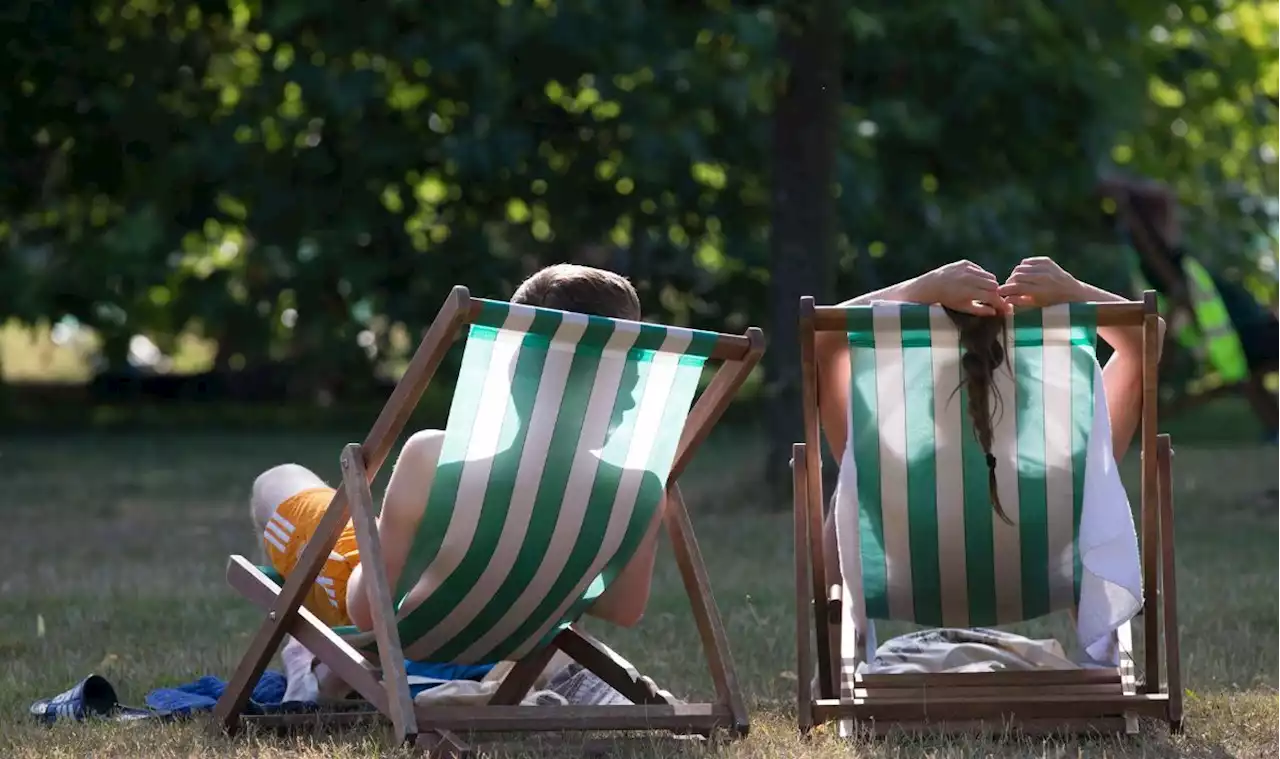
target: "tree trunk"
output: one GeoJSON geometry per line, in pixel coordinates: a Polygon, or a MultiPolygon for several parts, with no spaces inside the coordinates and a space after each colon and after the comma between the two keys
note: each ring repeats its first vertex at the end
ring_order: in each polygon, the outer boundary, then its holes
{"type": "Polygon", "coordinates": [[[812,0],[791,5],[796,10],[780,19],[778,50],[788,73],[775,106],[773,141],[773,196],[771,234],[771,332],[766,360],[766,377],[769,394],[767,417],[770,451],[766,472],[774,487],[781,492],[790,482],[788,465],[791,443],[803,440],[800,382],[800,352],[797,338],[799,298],[812,294],[820,303],[830,302],[830,288],[835,279],[835,207],[834,192],[838,110],[841,100],[840,20],[836,0],[812,0]]]}

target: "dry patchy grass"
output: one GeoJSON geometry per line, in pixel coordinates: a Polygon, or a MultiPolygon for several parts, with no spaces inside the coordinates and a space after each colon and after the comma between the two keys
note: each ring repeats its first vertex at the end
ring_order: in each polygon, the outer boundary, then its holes
{"type": "MultiPolygon", "coordinates": [[[[380,729],[283,738],[252,733],[233,740],[205,735],[202,720],[173,724],[32,726],[24,715],[31,700],[59,692],[92,671],[115,683],[123,700],[137,705],[151,688],[188,681],[204,674],[229,675],[259,617],[228,589],[222,577],[226,556],[252,547],[246,500],[253,475],[271,464],[294,459],[333,477],[342,437],[319,435],[85,435],[69,438],[0,438],[0,457],[6,473],[0,553],[5,557],[0,586],[0,755],[8,757],[366,757],[390,755],[380,729]]],[[[741,465],[741,455],[759,456],[758,446],[720,442],[699,463],[686,489],[753,719],[750,738],[709,753],[726,757],[1275,757],[1277,733],[1277,513],[1259,494],[1276,485],[1276,448],[1180,450],[1176,462],[1180,612],[1187,709],[1185,734],[1171,737],[1163,727],[1149,723],[1138,740],[995,740],[901,739],[848,743],[824,733],[802,742],[795,731],[794,610],[790,517],[781,509],[741,509],[759,489],[741,465]]],[[[661,563],[647,619],[633,630],[597,630],[667,688],[688,698],[711,695],[695,633],[673,564],[661,563]]],[[[662,746],[620,745],[621,756],[669,755],[662,746]]],[[[1064,630],[1060,620],[1019,628],[1039,634],[1064,630]]],[[[1125,475],[1134,483],[1132,460],[1125,475]]]]}

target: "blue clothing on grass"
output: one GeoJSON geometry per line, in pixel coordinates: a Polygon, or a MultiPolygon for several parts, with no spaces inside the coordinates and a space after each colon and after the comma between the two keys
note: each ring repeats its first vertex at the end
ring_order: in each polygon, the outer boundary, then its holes
{"type": "MultiPolygon", "coordinates": [[[[226,687],[226,682],[214,676],[204,676],[194,682],[172,688],[160,688],[146,695],[146,706],[173,714],[182,715],[213,709],[226,687]]],[[[405,660],[406,670],[410,680],[410,694],[415,697],[421,692],[436,686],[439,682],[415,683],[414,678],[425,678],[435,681],[462,680],[480,680],[492,669],[493,665],[466,665],[422,663],[405,660]]],[[[283,698],[287,688],[287,680],[281,672],[265,671],[254,688],[247,709],[250,714],[274,711],[292,711],[313,708],[317,705],[310,702],[284,702],[283,698]]]]}

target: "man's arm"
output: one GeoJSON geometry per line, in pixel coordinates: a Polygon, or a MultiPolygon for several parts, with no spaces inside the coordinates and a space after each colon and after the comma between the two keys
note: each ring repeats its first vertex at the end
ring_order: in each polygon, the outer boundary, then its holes
{"type": "MultiPolygon", "coordinates": [[[[437,430],[425,430],[414,434],[406,441],[396,462],[385,494],[382,509],[377,520],[378,536],[390,588],[396,587],[423,514],[437,466],[444,434],[437,430]]],[[[361,630],[371,630],[373,625],[369,599],[363,578],[363,563],[368,557],[362,556],[360,565],[355,568],[348,582],[347,597],[347,612],[353,623],[361,630]]]]}
{"type": "Polygon", "coordinates": [[[632,558],[609,586],[586,611],[589,615],[623,627],[633,627],[642,618],[650,596],[653,570],[655,565],[658,529],[663,520],[666,504],[664,497],[652,520],[646,533],[632,558]]]}

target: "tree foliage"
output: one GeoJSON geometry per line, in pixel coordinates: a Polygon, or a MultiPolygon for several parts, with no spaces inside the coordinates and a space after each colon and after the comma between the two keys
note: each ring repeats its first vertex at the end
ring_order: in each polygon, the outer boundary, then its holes
{"type": "MultiPolygon", "coordinates": [[[[32,323],[72,317],[100,331],[115,362],[131,334],[146,333],[162,345],[185,329],[216,338],[225,366],[288,357],[327,367],[350,366],[388,349],[396,327],[421,328],[451,285],[464,282],[480,295],[503,297],[534,265],[583,256],[631,273],[652,316],[703,326],[770,325],[768,286],[788,265],[769,258],[775,144],[770,128],[789,70],[776,42],[814,3],[644,2],[640,0],[505,0],[444,4],[213,0],[13,0],[0,11],[0,64],[9,75],[0,101],[0,316],[32,323]]],[[[801,282],[815,291],[850,294],[962,256],[1005,270],[1024,255],[1052,254],[1091,277],[1111,277],[1116,258],[1091,185],[1102,170],[1127,170],[1170,181],[1191,210],[1194,240],[1206,260],[1275,289],[1256,241],[1274,228],[1276,177],[1277,17],[1274,3],[1195,0],[955,2],[836,4],[841,82],[832,194],[839,234],[814,260],[829,261],[835,282],[801,282]]]]}

